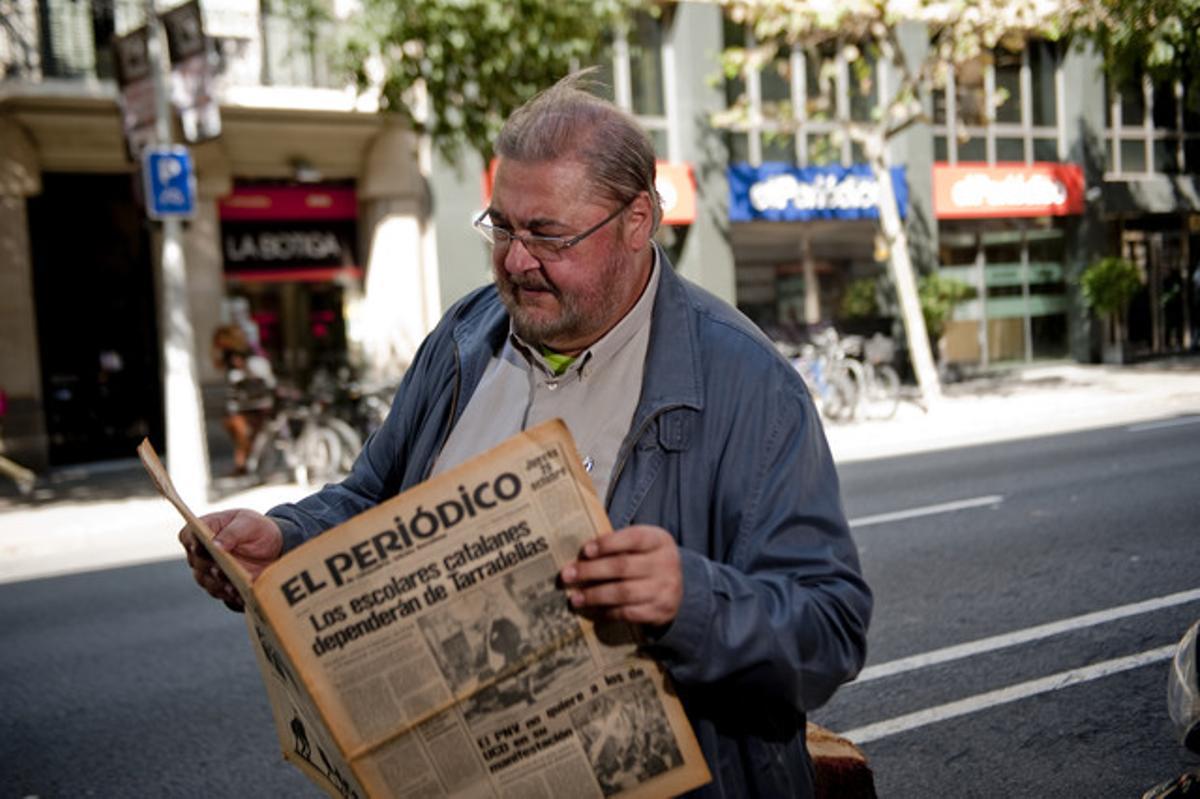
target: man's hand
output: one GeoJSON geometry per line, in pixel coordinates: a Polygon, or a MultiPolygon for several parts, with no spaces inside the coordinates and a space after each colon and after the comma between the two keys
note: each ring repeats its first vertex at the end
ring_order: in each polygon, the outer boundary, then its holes
{"type": "MultiPolygon", "coordinates": [[[[214,544],[231,554],[248,572],[252,580],[280,556],[282,548],[282,534],[277,525],[264,515],[245,509],[235,509],[209,514],[200,518],[215,533],[214,544]]],[[[236,590],[189,528],[185,526],[179,533],[179,540],[187,552],[187,559],[197,583],[212,596],[225,602],[231,609],[240,611],[245,608],[236,590]]]]}
{"type": "Polygon", "coordinates": [[[682,570],[678,548],[671,534],[657,526],[637,525],[601,536],[585,544],[577,560],[564,566],[560,575],[572,607],[582,610],[594,610],[604,618],[654,626],[664,626],[671,623],[677,615],[683,592],[682,570]]]}

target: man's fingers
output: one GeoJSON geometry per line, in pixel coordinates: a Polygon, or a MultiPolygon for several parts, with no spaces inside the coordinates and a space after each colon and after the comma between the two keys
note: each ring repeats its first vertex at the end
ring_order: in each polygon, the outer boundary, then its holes
{"type": "Polygon", "coordinates": [[[563,579],[566,584],[582,584],[618,580],[622,581],[650,577],[660,568],[659,559],[642,554],[618,554],[592,560],[579,560],[564,570],[563,579]]]}
{"type": "Polygon", "coordinates": [[[205,515],[199,519],[214,534],[211,542],[206,541],[191,525],[185,526],[177,535],[187,554],[187,561],[192,570],[195,582],[209,595],[224,602],[231,610],[242,611],[245,605],[233,584],[214,562],[209,547],[217,546],[229,553],[245,568],[252,578],[262,571],[265,566],[279,557],[282,547],[282,536],[277,525],[261,514],[243,509],[233,509],[205,515]]]}
{"type": "Polygon", "coordinates": [[[655,601],[660,593],[660,587],[656,582],[649,580],[607,582],[568,590],[568,599],[575,608],[629,605],[637,605],[655,601]]]}
{"type": "Polygon", "coordinates": [[[570,604],[577,610],[594,613],[603,618],[650,625],[668,624],[676,617],[682,597],[682,574],[679,550],[672,536],[664,529],[651,526],[635,526],[589,541],[583,546],[579,559],[565,565],[560,574],[570,604]]]}
{"type": "Polygon", "coordinates": [[[596,616],[604,620],[656,626],[669,624],[673,617],[666,615],[657,603],[644,603],[637,605],[629,605],[601,608],[596,610],[596,616]]]}
{"type": "Polygon", "coordinates": [[[585,544],[582,550],[583,557],[588,559],[606,557],[623,553],[647,552],[673,543],[673,539],[663,529],[646,526],[635,526],[593,539],[585,544]]]}
{"type": "Polygon", "coordinates": [[[214,538],[214,543],[237,557],[253,574],[255,566],[259,570],[268,563],[278,558],[281,553],[282,543],[282,536],[277,525],[262,514],[246,510],[238,510],[233,518],[228,519],[214,538]]]}
{"type": "Polygon", "coordinates": [[[674,619],[678,610],[678,597],[649,581],[642,581],[638,583],[612,583],[568,592],[568,599],[575,609],[595,618],[649,625],[667,625],[674,619]]]}
{"type": "MultiPolygon", "coordinates": [[[[198,557],[211,561],[211,556],[198,535],[194,531],[191,524],[187,524],[179,532],[178,539],[190,556],[194,554],[198,557]]],[[[238,513],[236,508],[207,514],[199,519],[214,533],[214,539],[234,520],[238,513]]]]}
{"type": "Polygon", "coordinates": [[[227,579],[218,571],[208,568],[194,569],[194,577],[197,583],[208,593],[213,597],[220,598],[225,595],[226,587],[230,585],[227,579]]]}
{"type": "Polygon", "coordinates": [[[239,549],[253,549],[257,539],[261,537],[261,531],[255,525],[243,523],[239,520],[224,526],[220,531],[215,533],[213,543],[229,553],[239,549]]]}
{"type": "Polygon", "coordinates": [[[588,541],[583,547],[577,560],[566,565],[560,574],[563,583],[569,585],[594,581],[635,579],[649,576],[661,570],[678,570],[678,548],[670,534],[660,528],[648,526],[634,526],[588,541]]]}
{"type": "Polygon", "coordinates": [[[227,510],[218,511],[207,514],[200,518],[209,529],[216,537],[227,526],[241,513],[241,509],[225,509],[227,510]]]}
{"type": "Polygon", "coordinates": [[[241,605],[241,598],[234,586],[216,566],[193,569],[195,581],[212,597],[225,601],[227,605],[231,602],[241,605]]]}
{"type": "Polygon", "coordinates": [[[201,545],[189,525],[185,525],[180,531],[178,535],[178,540],[188,554],[189,564],[196,558],[207,559],[211,560],[210,556],[206,549],[201,545]]]}

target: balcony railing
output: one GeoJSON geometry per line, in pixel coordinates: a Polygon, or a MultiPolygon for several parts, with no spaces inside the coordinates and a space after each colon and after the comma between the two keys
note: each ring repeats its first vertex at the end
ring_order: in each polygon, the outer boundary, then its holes
{"type": "MultiPolygon", "coordinates": [[[[0,0],[0,80],[36,83],[51,80],[113,80],[115,76],[111,42],[113,35],[126,32],[143,24],[145,8],[143,0],[0,0]]],[[[227,84],[246,86],[274,86],[343,88],[346,82],[329,67],[329,52],[336,43],[335,23],[300,21],[283,13],[270,13],[264,0],[222,0],[205,9],[206,31],[212,41],[218,73],[227,84]]],[[[169,4],[159,2],[160,13],[169,4]]]]}

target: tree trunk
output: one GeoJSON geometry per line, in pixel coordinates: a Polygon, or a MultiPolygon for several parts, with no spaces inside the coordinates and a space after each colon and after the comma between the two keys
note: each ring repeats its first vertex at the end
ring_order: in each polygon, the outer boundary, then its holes
{"type": "Polygon", "coordinates": [[[889,165],[882,139],[867,142],[866,150],[879,187],[878,204],[881,228],[889,247],[889,268],[897,293],[912,365],[925,406],[929,407],[941,398],[941,387],[919,299],[916,280],[909,250],[906,232],[900,218],[889,165]]]}

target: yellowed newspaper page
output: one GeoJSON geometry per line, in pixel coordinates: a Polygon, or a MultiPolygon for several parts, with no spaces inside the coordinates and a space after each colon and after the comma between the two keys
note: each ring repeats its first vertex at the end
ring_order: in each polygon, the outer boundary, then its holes
{"type": "Polygon", "coordinates": [[[367,793],[358,783],[304,686],[296,666],[289,660],[251,590],[249,576],[235,559],[212,543],[214,534],[181,498],[149,441],[144,439],[137,449],[141,461],[161,494],[174,505],[198,539],[235,586],[242,598],[252,647],[262,675],[280,744],[285,757],[296,765],[315,783],[333,797],[367,797],[367,793]]]}
{"type": "Polygon", "coordinates": [[[369,796],[662,796],[680,793],[707,782],[710,777],[683,711],[656,662],[638,654],[628,628],[597,630],[570,608],[556,582],[560,565],[575,557],[584,541],[612,530],[564,424],[554,420],[512,438],[495,449],[402,494],[309,541],[263,572],[253,585],[256,600],[357,779],[369,796]]]}
{"type": "Polygon", "coordinates": [[[351,768],[326,727],[294,668],[285,656],[268,622],[249,606],[245,616],[254,652],[262,674],[277,733],[284,756],[331,796],[348,799],[370,795],[358,783],[351,768]]]}
{"type": "Polygon", "coordinates": [[[214,533],[195,514],[180,497],[156,452],[148,439],[144,439],[137,448],[139,458],[158,490],[179,512],[197,539],[237,590],[244,602],[252,601],[249,575],[235,559],[223,550],[213,544],[214,533]]]}

